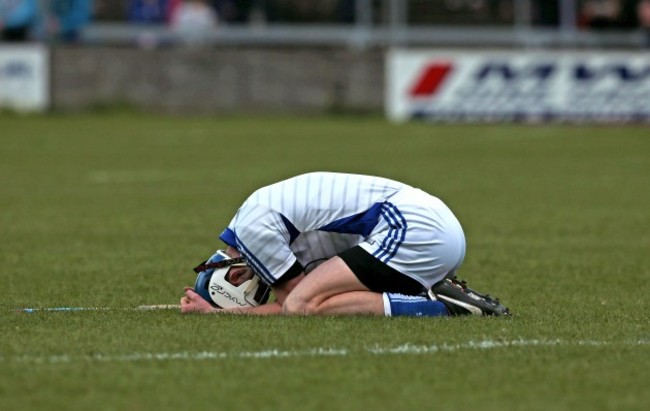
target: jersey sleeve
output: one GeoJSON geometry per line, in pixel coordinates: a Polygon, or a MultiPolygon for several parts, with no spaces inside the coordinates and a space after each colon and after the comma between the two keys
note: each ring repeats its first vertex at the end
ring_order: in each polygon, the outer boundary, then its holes
{"type": "Polygon", "coordinates": [[[245,204],[238,211],[226,230],[220,235],[220,239],[227,244],[236,248],[247,260],[249,264],[266,284],[272,285],[279,281],[282,276],[294,266],[297,260],[289,246],[290,238],[290,233],[283,221],[281,214],[262,205],[255,205],[249,206],[245,204]]]}

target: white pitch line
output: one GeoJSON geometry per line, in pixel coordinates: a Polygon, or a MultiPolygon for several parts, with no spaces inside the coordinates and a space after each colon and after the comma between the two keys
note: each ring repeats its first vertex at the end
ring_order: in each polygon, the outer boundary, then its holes
{"type": "Polygon", "coordinates": [[[196,361],[234,359],[260,359],[283,358],[318,357],[341,357],[368,354],[381,356],[406,355],[430,355],[443,352],[450,352],[476,350],[489,350],[505,348],[528,347],[548,347],[552,346],[569,347],[596,347],[622,345],[633,346],[650,346],[650,340],[642,340],[627,342],[621,342],[590,340],[568,341],[558,339],[546,340],[532,340],[518,339],[509,341],[484,340],[452,344],[445,343],[441,344],[424,345],[406,344],[390,347],[375,346],[357,350],[353,350],[345,348],[328,348],[320,347],[302,350],[289,350],[273,349],[258,351],[226,352],[205,351],[199,352],[162,352],[156,353],[94,354],[31,355],[27,354],[8,357],[0,357],[0,363],[55,364],[81,362],[135,362],[168,361],[180,360],[187,361],[196,361]]]}
{"type": "Polygon", "coordinates": [[[89,173],[87,177],[87,182],[98,184],[121,184],[171,182],[179,182],[191,180],[186,174],[171,171],[149,169],[151,170],[100,170],[89,173]]]}

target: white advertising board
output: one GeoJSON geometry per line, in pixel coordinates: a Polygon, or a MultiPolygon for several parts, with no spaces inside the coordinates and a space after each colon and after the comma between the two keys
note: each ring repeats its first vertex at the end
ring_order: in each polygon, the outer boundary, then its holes
{"type": "Polygon", "coordinates": [[[22,111],[43,111],[49,106],[49,63],[47,48],[39,45],[0,45],[0,108],[7,108],[22,111]]]}
{"type": "Polygon", "coordinates": [[[418,118],[441,121],[556,121],[581,122],[650,122],[650,53],[587,52],[467,51],[433,52],[409,50],[394,50],[387,53],[386,90],[386,114],[393,121],[405,121],[418,118]]]}

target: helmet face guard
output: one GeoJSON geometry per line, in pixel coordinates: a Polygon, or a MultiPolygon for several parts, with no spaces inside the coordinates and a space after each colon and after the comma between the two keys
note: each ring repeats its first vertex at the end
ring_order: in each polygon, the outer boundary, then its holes
{"type": "Polygon", "coordinates": [[[268,300],[270,292],[270,287],[262,283],[257,275],[241,284],[237,286],[230,283],[227,279],[227,273],[231,267],[235,267],[248,266],[244,258],[232,258],[223,251],[219,249],[211,258],[194,268],[194,272],[198,273],[194,289],[201,297],[217,308],[233,308],[254,307],[264,303],[268,300]]]}

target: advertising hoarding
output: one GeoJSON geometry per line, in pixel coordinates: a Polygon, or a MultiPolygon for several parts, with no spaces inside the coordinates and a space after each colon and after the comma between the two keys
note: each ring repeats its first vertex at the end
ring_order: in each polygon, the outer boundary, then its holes
{"type": "Polygon", "coordinates": [[[573,122],[650,122],[650,53],[590,52],[466,51],[436,51],[392,50],[387,56],[386,93],[386,114],[393,121],[405,121],[411,119],[423,119],[443,121],[551,121],[555,120],[573,122]]]}
{"type": "Polygon", "coordinates": [[[0,45],[0,108],[6,108],[21,111],[41,111],[47,109],[49,102],[49,61],[47,48],[39,45],[26,45],[14,46],[0,45]]]}

